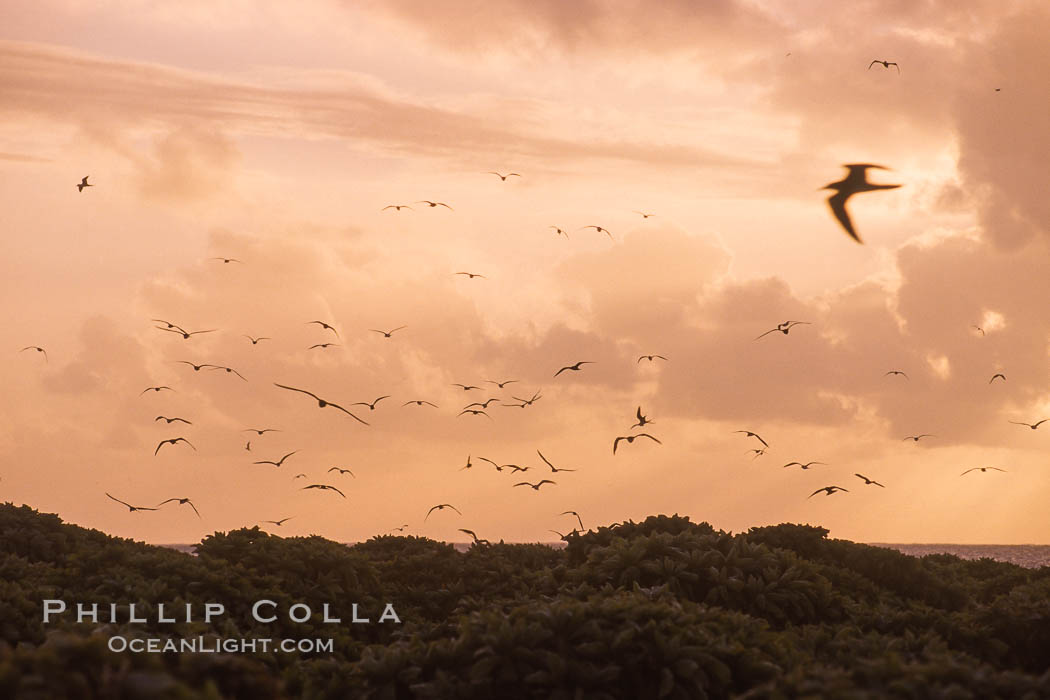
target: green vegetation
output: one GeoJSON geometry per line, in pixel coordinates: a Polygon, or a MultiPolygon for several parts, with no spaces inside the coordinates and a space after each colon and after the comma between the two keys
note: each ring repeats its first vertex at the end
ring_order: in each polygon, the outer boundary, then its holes
{"type": "Polygon", "coordinates": [[[786,524],[733,535],[679,516],[657,516],[570,536],[563,551],[539,545],[481,544],[464,553],[425,538],[383,536],[350,548],[318,537],[278,538],[254,528],[214,534],[199,544],[196,557],[65,524],[56,516],[0,505],[0,697],[9,698],[551,698],[1030,698],[1050,698],[1050,568],[1032,570],[988,560],[966,561],[945,554],[916,558],[890,550],[831,539],[823,528],[786,524]],[[111,652],[106,644],[113,635],[143,638],[332,638],[333,652],[177,653],[111,652]],[[42,625],[43,599],[119,606],[133,603],[148,622],[78,623],[70,612],[42,625]],[[278,620],[265,624],[251,619],[251,605],[262,598],[277,602],[278,620]],[[157,622],[157,603],[179,610],[194,603],[193,621],[157,622]],[[282,611],[303,602],[318,614],[304,623],[294,623],[282,611]],[[205,624],[202,606],[210,601],[225,604],[227,614],[205,624]],[[386,602],[392,603],[403,623],[375,623],[386,602]],[[373,624],[349,624],[350,603],[367,612],[373,624]],[[328,602],[344,623],[323,623],[320,612],[328,602]]]}

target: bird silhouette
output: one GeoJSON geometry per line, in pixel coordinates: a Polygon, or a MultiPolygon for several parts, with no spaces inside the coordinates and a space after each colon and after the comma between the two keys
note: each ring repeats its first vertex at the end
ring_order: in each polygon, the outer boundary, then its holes
{"type": "Polygon", "coordinates": [[[1006,381],[1006,378],[1004,374],[1000,373],[995,373],[991,378],[988,383],[991,384],[996,378],[1000,378],[1004,381],[1006,381]]]}
{"type": "Polygon", "coordinates": [[[341,346],[337,343],[325,342],[327,343],[322,343],[311,345],[306,349],[315,349],[319,348],[322,349],[326,349],[332,346],[341,346]]]}
{"type": "Polygon", "coordinates": [[[832,212],[847,233],[858,243],[863,243],[855,230],[845,205],[847,201],[852,195],[862,192],[900,188],[900,184],[874,184],[867,180],[867,170],[872,168],[887,169],[883,166],[871,164],[847,164],[842,167],[848,168],[848,174],[842,180],[830,183],[821,189],[835,190],[835,194],[831,195],[827,200],[832,212]]]}
{"type": "Polygon", "coordinates": [[[188,425],[192,425],[191,421],[178,417],[170,417],[159,415],[155,418],[155,422],[161,420],[165,420],[169,425],[173,422],[181,422],[188,425]]]}
{"type": "Polygon", "coordinates": [[[88,183],[88,178],[91,176],[84,176],[81,181],[81,182],[76,185],[78,192],[82,192],[84,188],[95,186],[92,184],[88,183]]]}
{"type": "Polygon", "coordinates": [[[388,533],[396,532],[400,533],[402,532],[410,526],[407,524],[405,524],[399,527],[392,528],[388,533]]]}
{"type": "Polygon", "coordinates": [[[251,451],[251,440],[247,440],[249,441],[246,441],[245,448],[244,446],[245,451],[251,451]]]}
{"type": "Polygon", "coordinates": [[[468,455],[467,461],[465,465],[459,469],[460,471],[465,470],[471,469],[473,466],[470,455],[468,455]]]}
{"type": "Polygon", "coordinates": [[[788,335],[791,328],[798,325],[811,325],[811,322],[795,321],[785,321],[776,327],[765,332],[753,340],[757,340],[773,332],[780,332],[785,335],[788,335]]]}
{"type": "Polygon", "coordinates": [[[243,261],[234,258],[216,257],[212,257],[211,260],[221,260],[224,264],[228,264],[232,262],[239,263],[243,264],[243,261]]]}
{"type": "Polygon", "coordinates": [[[824,492],[829,496],[838,491],[848,492],[848,489],[833,485],[820,488],[813,492],[808,498],[811,498],[819,493],[824,492]]]}
{"type": "Polygon", "coordinates": [[[512,399],[522,402],[522,407],[531,405],[537,400],[542,398],[540,391],[536,391],[530,399],[523,399],[512,395],[512,399]]]}
{"type": "Polygon", "coordinates": [[[46,363],[49,362],[47,352],[42,347],[38,346],[26,346],[19,351],[23,352],[27,350],[33,350],[43,354],[46,363]]]}
{"type": "Polygon", "coordinates": [[[393,333],[397,331],[407,327],[408,326],[402,326],[389,330],[391,331],[386,331],[374,329],[370,329],[368,330],[382,334],[384,337],[389,338],[391,337],[393,333]]]}
{"type": "Polygon", "coordinates": [[[410,400],[401,405],[402,407],[414,404],[418,406],[428,405],[437,408],[439,407],[435,404],[426,400],[410,400]]]}
{"type": "Polygon", "coordinates": [[[449,508],[453,510],[458,514],[462,515],[462,513],[456,508],[450,504],[445,503],[443,504],[439,504],[434,506],[429,509],[427,514],[424,519],[424,523],[428,519],[430,514],[435,510],[444,510],[445,508],[449,508]]]}
{"type": "Polygon", "coordinates": [[[388,205],[382,208],[381,211],[384,211],[388,209],[394,209],[399,212],[402,209],[406,209],[413,210],[409,205],[398,205],[394,204],[392,205],[388,205]]]}
{"type": "Polygon", "coordinates": [[[513,172],[503,175],[495,171],[488,171],[484,174],[493,174],[499,177],[502,181],[506,181],[507,177],[516,176],[521,177],[519,173],[513,172]]]}
{"type": "Polygon", "coordinates": [[[543,484],[549,484],[556,485],[556,482],[549,480],[544,479],[536,483],[525,482],[521,482],[514,484],[514,487],[525,485],[530,487],[534,490],[538,491],[543,484]]]}
{"type": "Polygon", "coordinates": [[[468,385],[457,383],[453,383],[452,386],[460,387],[465,391],[476,390],[480,390],[482,387],[472,385],[468,385]]]}
{"type": "Polygon", "coordinates": [[[293,477],[293,481],[298,479],[301,478],[307,478],[307,474],[303,473],[299,473],[294,476],[293,477]]]}
{"type": "Polygon", "coordinates": [[[615,456],[620,441],[625,441],[630,445],[636,438],[645,437],[659,444],[662,444],[660,440],[647,433],[639,433],[631,436],[619,436],[614,439],[613,449],[613,453],[615,456]]]}
{"type": "Polygon", "coordinates": [[[251,341],[252,345],[256,345],[259,342],[263,340],[268,340],[273,338],[267,337],[253,337],[249,335],[242,335],[251,341]]]}
{"type": "Polygon", "coordinates": [[[979,467],[968,469],[959,475],[962,476],[973,471],[977,471],[984,472],[991,470],[1002,472],[1006,473],[1006,470],[994,467],[979,467]]]}
{"type": "Polygon", "coordinates": [[[884,485],[865,476],[856,472],[854,475],[865,481],[865,485],[874,485],[885,488],[884,485]]]}
{"type": "Polygon", "coordinates": [[[898,375],[902,376],[906,379],[910,379],[906,373],[902,371],[898,370],[890,370],[885,373],[884,376],[894,375],[898,375]]]}
{"type": "Polygon", "coordinates": [[[590,228],[594,228],[597,232],[602,233],[604,232],[610,239],[614,238],[609,230],[597,225],[588,225],[583,227],[579,230],[590,228]]]}
{"type": "Polygon", "coordinates": [[[253,432],[260,436],[261,436],[268,432],[282,432],[278,429],[267,428],[263,429],[250,428],[248,429],[243,429],[242,432],[253,432]]]}
{"type": "Polygon", "coordinates": [[[112,500],[122,504],[129,508],[129,512],[133,512],[141,510],[144,511],[154,511],[158,509],[156,508],[144,507],[131,505],[121,500],[114,497],[107,492],[106,491],[105,495],[112,500]]]}
{"type": "Polygon", "coordinates": [[[148,387],[141,392],[140,391],[140,396],[145,393],[149,391],[159,392],[163,390],[176,391],[169,386],[163,385],[165,386],[158,386],[148,387]]]}
{"type": "Polygon", "coordinates": [[[810,466],[815,465],[826,465],[826,463],[815,461],[808,462],[804,464],[797,461],[793,461],[782,466],[785,468],[796,465],[800,466],[802,470],[808,470],[810,466]]]}
{"type": "Polygon", "coordinates": [[[870,70],[874,65],[879,64],[883,65],[884,68],[887,69],[892,65],[898,70],[898,74],[900,74],[900,70],[899,65],[895,62],[888,61],[884,60],[879,60],[877,59],[872,61],[869,65],[868,70],[870,70]]]}
{"type": "Polygon", "coordinates": [[[288,516],[290,517],[283,518],[279,520],[265,520],[261,522],[273,524],[279,527],[285,522],[289,520],[294,518],[294,516],[288,516]]]}
{"type": "Polygon", "coordinates": [[[982,335],[982,337],[986,335],[985,331],[982,327],[974,325],[970,326],[982,335]]]}
{"type": "Polygon", "coordinates": [[[1026,426],[1034,430],[1038,428],[1038,426],[1047,421],[1049,419],[1043,419],[1033,424],[1022,422],[1008,421],[1013,424],[1026,426]]]}
{"type": "Polygon", "coordinates": [[[553,465],[538,449],[537,453],[546,465],[551,469],[552,473],[565,472],[574,472],[579,470],[574,469],[558,468],[553,465]]]}
{"type": "Polygon", "coordinates": [[[475,532],[469,529],[458,528],[458,531],[462,532],[471,536],[473,541],[473,545],[486,545],[491,544],[489,540],[485,539],[479,539],[475,532]]]}
{"type": "Polygon", "coordinates": [[[335,471],[342,475],[345,474],[350,474],[354,479],[357,476],[349,469],[342,468],[336,467],[332,467],[328,470],[328,473],[335,471]]]}
{"type": "Polygon", "coordinates": [[[636,364],[641,362],[644,359],[652,362],[656,359],[660,359],[666,361],[669,359],[663,355],[653,354],[648,355],[641,355],[637,360],[636,364]]]}
{"type": "Polygon", "coordinates": [[[477,406],[483,409],[487,409],[489,404],[493,402],[499,400],[496,398],[490,398],[482,402],[475,402],[467,405],[463,409],[468,409],[477,406]]]}
{"type": "Polygon", "coordinates": [[[936,437],[936,435],[930,434],[919,434],[919,435],[903,437],[902,441],[912,440],[916,442],[925,437],[936,437]]]}
{"type": "Polygon", "coordinates": [[[350,404],[353,406],[360,405],[368,407],[370,411],[375,409],[376,405],[382,400],[389,397],[389,395],[385,395],[377,398],[371,402],[358,402],[350,404]]]}
{"type": "Polygon", "coordinates": [[[750,453],[754,453],[753,460],[765,454],[767,448],[754,448],[748,451],[750,453]]]}
{"type": "Polygon", "coordinates": [[[158,504],[157,508],[159,508],[166,504],[170,502],[176,502],[181,505],[188,505],[192,508],[199,518],[201,518],[199,511],[189,498],[170,498],[158,504]]]}
{"type": "Polygon", "coordinates": [[[640,405],[637,407],[636,415],[638,422],[630,427],[632,428],[639,427],[643,427],[648,424],[652,423],[654,422],[642,414],[640,405]]]}
{"type": "Polygon", "coordinates": [[[265,460],[253,462],[253,464],[271,464],[277,467],[281,467],[287,458],[297,453],[299,451],[297,450],[291,452],[286,454],[276,461],[270,460],[265,460]]]}
{"type": "Polygon", "coordinates": [[[300,490],[316,489],[323,490],[329,490],[333,491],[337,493],[345,499],[346,497],[342,491],[335,487],[330,485],[322,484],[312,484],[301,488],[300,490]]]}
{"type": "Polygon", "coordinates": [[[451,210],[453,208],[443,202],[438,202],[427,200],[421,200],[415,203],[426,203],[429,207],[434,208],[440,206],[442,206],[451,210]]]}
{"type": "Polygon", "coordinates": [[[210,329],[194,331],[191,332],[176,326],[170,328],[157,326],[156,328],[163,331],[176,333],[180,335],[185,339],[190,339],[193,335],[215,332],[219,329],[210,329]]]}
{"type": "Polygon", "coordinates": [[[595,362],[589,361],[579,361],[574,364],[560,368],[555,374],[554,377],[556,377],[565,371],[580,371],[582,365],[587,364],[592,364],[595,362]]]}
{"type": "Polygon", "coordinates": [[[461,275],[468,276],[469,279],[473,279],[476,277],[484,279],[488,279],[484,275],[476,273],[467,272],[456,272],[455,275],[461,275]]]}
{"type": "Polygon", "coordinates": [[[643,217],[643,219],[647,219],[654,216],[656,215],[653,213],[648,213],[641,211],[637,210],[633,210],[632,209],[633,213],[637,213],[643,217]]]}
{"type": "Polygon", "coordinates": [[[317,400],[319,408],[332,407],[345,413],[357,421],[365,425],[370,425],[343,407],[339,405],[323,399],[309,391],[295,388],[288,386],[274,383],[277,387],[288,390],[305,394],[317,400]]]}
{"type": "Polygon", "coordinates": [[[556,235],[563,235],[567,238],[569,238],[567,232],[559,227],[555,226],[548,226],[548,228],[550,228],[555,229],[556,233],[556,235]]]}
{"type": "Polygon", "coordinates": [[[582,531],[584,528],[581,517],[576,511],[572,510],[568,510],[561,513],[560,515],[571,515],[576,517],[579,523],[580,530],[582,531]]]}
{"type": "Polygon", "coordinates": [[[155,450],[155,457],[159,452],[160,448],[166,444],[174,445],[179,442],[183,442],[189,446],[196,451],[196,449],[189,441],[182,437],[175,437],[177,438],[166,439],[159,442],[155,450]]]}
{"type": "Polygon", "coordinates": [[[503,389],[507,385],[511,383],[515,383],[520,380],[506,380],[501,382],[492,380],[484,380],[488,383],[496,384],[499,389],[503,389]]]}
{"type": "Polygon", "coordinates": [[[748,430],[737,430],[733,433],[744,433],[748,437],[753,437],[759,440],[765,447],[769,447],[768,443],[760,436],[758,434],[748,430]]]}
{"type": "Polygon", "coordinates": [[[313,320],[305,323],[306,325],[315,324],[319,325],[323,329],[332,331],[338,338],[339,336],[337,330],[333,326],[323,321],[317,320],[313,320]]]}
{"type": "Polygon", "coordinates": [[[232,368],[225,366],[214,365],[210,365],[208,369],[215,370],[222,370],[229,374],[234,374],[238,377],[247,382],[247,379],[236,370],[232,368]]]}
{"type": "Polygon", "coordinates": [[[482,415],[492,420],[491,416],[488,415],[484,410],[472,409],[465,409],[456,415],[460,416],[465,414],[478,415],[482,415]]]}

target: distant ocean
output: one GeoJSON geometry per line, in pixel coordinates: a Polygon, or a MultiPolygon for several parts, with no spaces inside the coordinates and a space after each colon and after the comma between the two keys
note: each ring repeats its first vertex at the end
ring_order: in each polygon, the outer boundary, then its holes
{"type": "MultiPolygon", "coordinates": [[[[919,557],[931,554],[951,554],[964,559],[973,559],[988,558],[1029,568],[1037,568],[1050,565],[1050,545],[1003,545],[917,544],[867,543],[873,546],[895,549],[906,554],[919,557]]],[[[159,545],[193,555],[195,544],[165,544],[159,545]]],[[[470,548],[470,543],[452,543],[457,550],[463,552],[470,548]]],[[[563,541],[540,543],[559,549],[566,545],[563,541]]]]}
{"type": "Polygon", "coordinates": [[[987,558],[1030,568],[1037,568],[1050,565],[1050,545],[1002,545],[982,544],[972,545],[950,544],[906,544],[868,543],[874,546],[892,548],[906,554],[919,557],[931,554],[951,554],[964,559],[974,559],[987,558]]]}

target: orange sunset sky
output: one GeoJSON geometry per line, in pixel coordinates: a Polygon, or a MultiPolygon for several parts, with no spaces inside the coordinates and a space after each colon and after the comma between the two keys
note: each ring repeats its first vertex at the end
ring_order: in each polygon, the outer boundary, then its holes
{"type": "Polygon", "coordinates": [[[151,542],[193,542],[210,533],[292,516],[277,533],[357,541],[408,524],[405,533],[463,541],[462,527],[490,539],[547,542],[574,525],[562,510],[579,510],[587,527],[675,511],[731,531],[788,521],[824,525],[837,537],[882,542],[1047,543],[1050,539],[1050,422],[1036,431],[1013,423],[1050,419],[1050,6],[1043,2],[609,1],[167,2],[45,0],[0,8],[0,346],[8,354],[0,367],[0,499],[59,514],[68,521],[151,542]],[[865,245],[853,243],[830,214],[822,186],[843,177],[843,163],[881,163],[870,179],[903,187],[854,197],[848,205],[865,245]],[[303,387],[344,406],[389,394],[375,409],[352,407],[368,426],[273,384],[303,387]],[[543,397],[525,409],[490,404],[488,417],[456,414],[469,402],[537,393],[543,397]],[[661,443],[611,444],[629,432],[640,404],[661,443]],[[133,514],[104,493],[141,506],[189,496],[203,517],[178,504],[133,514]],[[153,318],[217,332],[185,338],[154,329],[153,318]],[[220,371],[195,372],[177,360],[232,366],[248,380],[220,371]],[[524,474],[498,473],[478,457],[532,467],[524,474]],[[747,451],[760,445],[739,429],[757,431],[771,447],[755,460],[747,451]],[[787,318],[812,323],[753,340],[787,318]],[[577,472],[551,475],[535,450],[577,472]],[[166,445],[154,456],[158,440],[184,436],[198,449],[166,445]],[[793,460],[826,462],[805,471],[780,466],[793,460]],[[309,482],[335,485],[347,494],[303,489],[309,482]],[[554,478],[538,492],[513,483],[554,478]],[[240,431],[247,427],[281,428],[260,438],[240,431]],[[156,415],[185,417],[192,426],[154,421],[156,415]],[[553,373],[579,360],[594,361],[578,372],[553,373]],[[282,466],[253,465],[297,450],[282,466]],[[827,484],[850,492],[806,497],[827,484]],[[425,198],[449,203],[453,210],[413,203],[425,198]],[[391,339],[369,331],[403,326],[391,339]],[[486,171],[520,172],[504,182],[486,171]],[[865,487],[856,471],[886,485],[865,487]],[[339,337],[307,321],[331,322],[339,337]],[[500,390],[485,380],[520,380],[500,390]],[[139,392],[166,384],[178,392],[139,392]],[[272,337],[253,346],[243,335],[272,337]]]}

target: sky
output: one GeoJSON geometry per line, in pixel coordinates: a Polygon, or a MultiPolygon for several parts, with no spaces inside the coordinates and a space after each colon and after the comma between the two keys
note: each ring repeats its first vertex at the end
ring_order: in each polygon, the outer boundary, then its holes
{"type": "Polygon", "coordinates": [[[1046,194],[1050,141],[1050,7],[1038,1],[690,2],[516,0],[408,2],[179,2],[45,0],[0,8],[0,345],[9,355],[0,366],[0,498],[116,535],[154,542],[194,542],[211,533],[291,517],[274,533],[357,541],[392,531],[462,542],[465,527],[490,540],[549,541],[574,527],[573,509],[588,527],[676,512],[733,532],[786,521],[822,525],[835,537],[871,542],[1050,543],[1050,426],[1024,427],[1050,416],[1050,198],[1046,194]],[[901,188],[853,196],[848,207],[864,244],[853,242],[831,215],[822,186],[842,178],[845,163],[875,163],[869,179],[901,188]],[[137,506],[190,497],[200,514],[174,502],[152,512],[130,512],[105,494],[137,506]],[[361,422],[274,383],[305,389],[353,411],[361,422]],[[640,407],[653,437],[626,443],[640,407]],[[152,319],[209,332],[185,339],[152,319]],[[491,399],[486,415],[458,414],[468,403],[491,399]],[[758,336],[787,320],[806,321],[789,332],[758,336]],[[530,469],[498,471],[481,457],[530,469]],[[200,370],[184,363],[210,363],[238,371],[200,370]],[[255,463],[294,452],[280,467],[255,463]],[[807,497],[829,484],[848,491],[807,497]],[[539,490],[513,484],[553,479],[539,490]],[[581,371],[555,372],[584,359],[581,371]]]}

